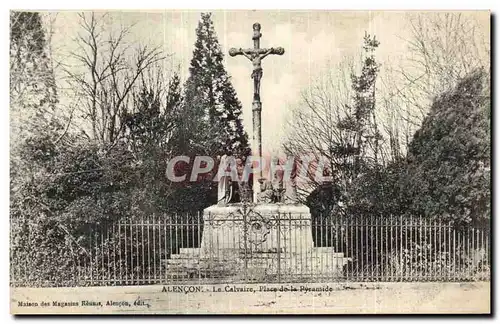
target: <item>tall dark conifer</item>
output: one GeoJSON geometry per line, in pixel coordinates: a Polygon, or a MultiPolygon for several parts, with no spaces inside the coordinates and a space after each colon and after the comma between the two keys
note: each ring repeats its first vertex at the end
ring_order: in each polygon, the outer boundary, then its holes
{"type": "Polygon", "coordinates": [[[191,153],[198,154],[202,153],[214,156],[221,155],[228,151],[234,154],[244,155],[249,153],[248,137],[243,128],[241,117],[242,107],[223,64],[223,54],[215,32],[210,13],[202,14],[196,31],[197,37],[190,68],[190,74],[185,86],[185,93],[184,108],[181,114],[183,120],[179,121],[184,131],[184,145],[191,153]]]}

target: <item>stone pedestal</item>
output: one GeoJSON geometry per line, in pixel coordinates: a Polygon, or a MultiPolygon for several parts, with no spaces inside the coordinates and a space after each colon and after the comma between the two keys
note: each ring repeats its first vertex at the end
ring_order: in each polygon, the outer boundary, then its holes
{"type": "Polygon", "coordinates": [[[219,278],[228,280],[240,278],[251,281],[274,281],[277,276],[282,280],[292,279],[309,278],[317,276],[334,278],[342,275],[342,269],[348,260],[342,253],[335,253],[332,247],[315,248],[312,236],[311,217],[308,206],[302,205],[266,204],[258,204],[246,206],[238,204],[224,206],[212,206],[204,210],[204,220],[202,238],[199,249],[181,249],[179,254],[174,256],[167,262],[168,272],[183,278],[183,274],[192,274],[196,277],[219,278]]]}
{"type": "Polygon", "coordinates": [[[292,205],[260,204],[245,208],[238,205],[224,207],[212,206],[204,210],[204,226],[201,247],[201,256],[216,257],[218,252],[226,250],[234,250],[240,253],[264,253],[272,251],[276,252],[281,248],[281,252],[308,253],[313,247],[310,212],[308,208],[302,205],[296,206],[292,205]]]}

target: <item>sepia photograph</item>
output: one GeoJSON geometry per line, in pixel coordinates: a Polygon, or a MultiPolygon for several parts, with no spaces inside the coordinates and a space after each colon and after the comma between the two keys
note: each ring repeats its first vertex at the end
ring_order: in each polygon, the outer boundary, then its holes
{"type": "Polygon", "coordinates": [[[95,10],[10,10],[9,41],[9,159],[10,163],[9,250],[10,313],[15,315],[74,314],[491,314],[492,250],[491,103],[491,12],[487,10],[452,11],[312,10],[95,10]]]}

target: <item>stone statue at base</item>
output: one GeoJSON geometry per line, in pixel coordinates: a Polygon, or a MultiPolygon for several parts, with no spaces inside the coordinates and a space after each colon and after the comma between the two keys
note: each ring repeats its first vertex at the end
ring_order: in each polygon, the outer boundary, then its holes
{"type": "Polygon", "coordinates": [[[238,177],[237,181],[232,181],[237,187],[237,191],[236,198],[235,202],[249,203],[252,202],[252,191],[250,185],[250,179],[244,179],[244,170],[245,164],[244,159],[240,158],[236,158],[236,165],[238,177]]]}
{"type": "Polygon", "coordinates": [[[299,202],[298,196],[297,193],[297,180],[296,182],[298,170],[297,169],[297,159],[294,159],[294,161],[292,169],[290,176],[290,178],[286,180],[284,185],[285,189],[284,197],[283,202],[287,204],[298,204],[299,202]]]}
{"type": "MultiPolygon", "coordinates": [[[[231,178],[225,175],[222,175],[219,180],[218,185],[217,205],[225,205],[231,201],[233,192],[232,187],[231,178]]],[[[220,159],[219,172],[230,171],[230,163],[228,155],[224,154],[220,159]]]]}
{"type": "MultiPolygon", "coordinates": [[[[289,179],[285,179],[285,171],[282,169],[275,170],[272,175],[272,180],[261,179],[259,182],[261,183],[261,194],[260,194],[257,202],[275,203],[294,204],[298,204],[299,202],[297,192],[297,186],[296,182],[297,172],[297,167],[295,159],[294,162],[289,179]]],[[[273,162],[277,166],[281,164],[278,159],[274,157],[273,162]]]]}
{"type": "Polygon", "coordinates": [[[261,190],[257,197],[257,203],[273,203],[274,201],[274,192],[272,182],[266,179],[260,179],[259,181],[261,184],[261,190]]]}

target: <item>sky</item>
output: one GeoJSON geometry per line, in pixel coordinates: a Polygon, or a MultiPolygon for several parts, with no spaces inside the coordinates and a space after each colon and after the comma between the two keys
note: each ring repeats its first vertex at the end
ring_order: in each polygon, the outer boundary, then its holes
{"type": "MultiPolygon", "coordinates": [[[[227,54],[230,47],[252,47],[252,23],[259,22],[262,26],[261,47],[282,47],[286,50],[283,56],[269,55],[263,62],[263,77],[261,81],[262,123],[263,151],[279,151],[286,132],[286,125],[293,107],[300,105],[301,93],[309,88],[322,75],[346,57],[360,58],[364,33],[374,34],[380,42],[376,55],[381,66],[390,65],[408,54],[407,41],[411,38],[406,11],[254,11],[231,11],[213,11],[213,22],[220,43],[225,55],[225,65],[243,107],[243,123],[250,136],[252,132],[252,116],[251,107],[253,84],[250,77],[252,67],[250,62],[242,56],[231,57],[227,54]]],[[[128,42],[136,44],[161,46],[168,56],[163,65],[171,70],[179,72],[183,81],[188,77],[188,71],[196,36],[195,32],[200,16],[200,11],[114,11],[111,16],[110,26],[116,27],[134,25],[128,42]]],[[[72,40],[79,32],[77,12],[58,12],[54,17],[52,44],[56,56],[62,57],[74,47],[72,40]]],[[[489,19],[483,20],[484,30],[489,36],[489,19]]]]}

